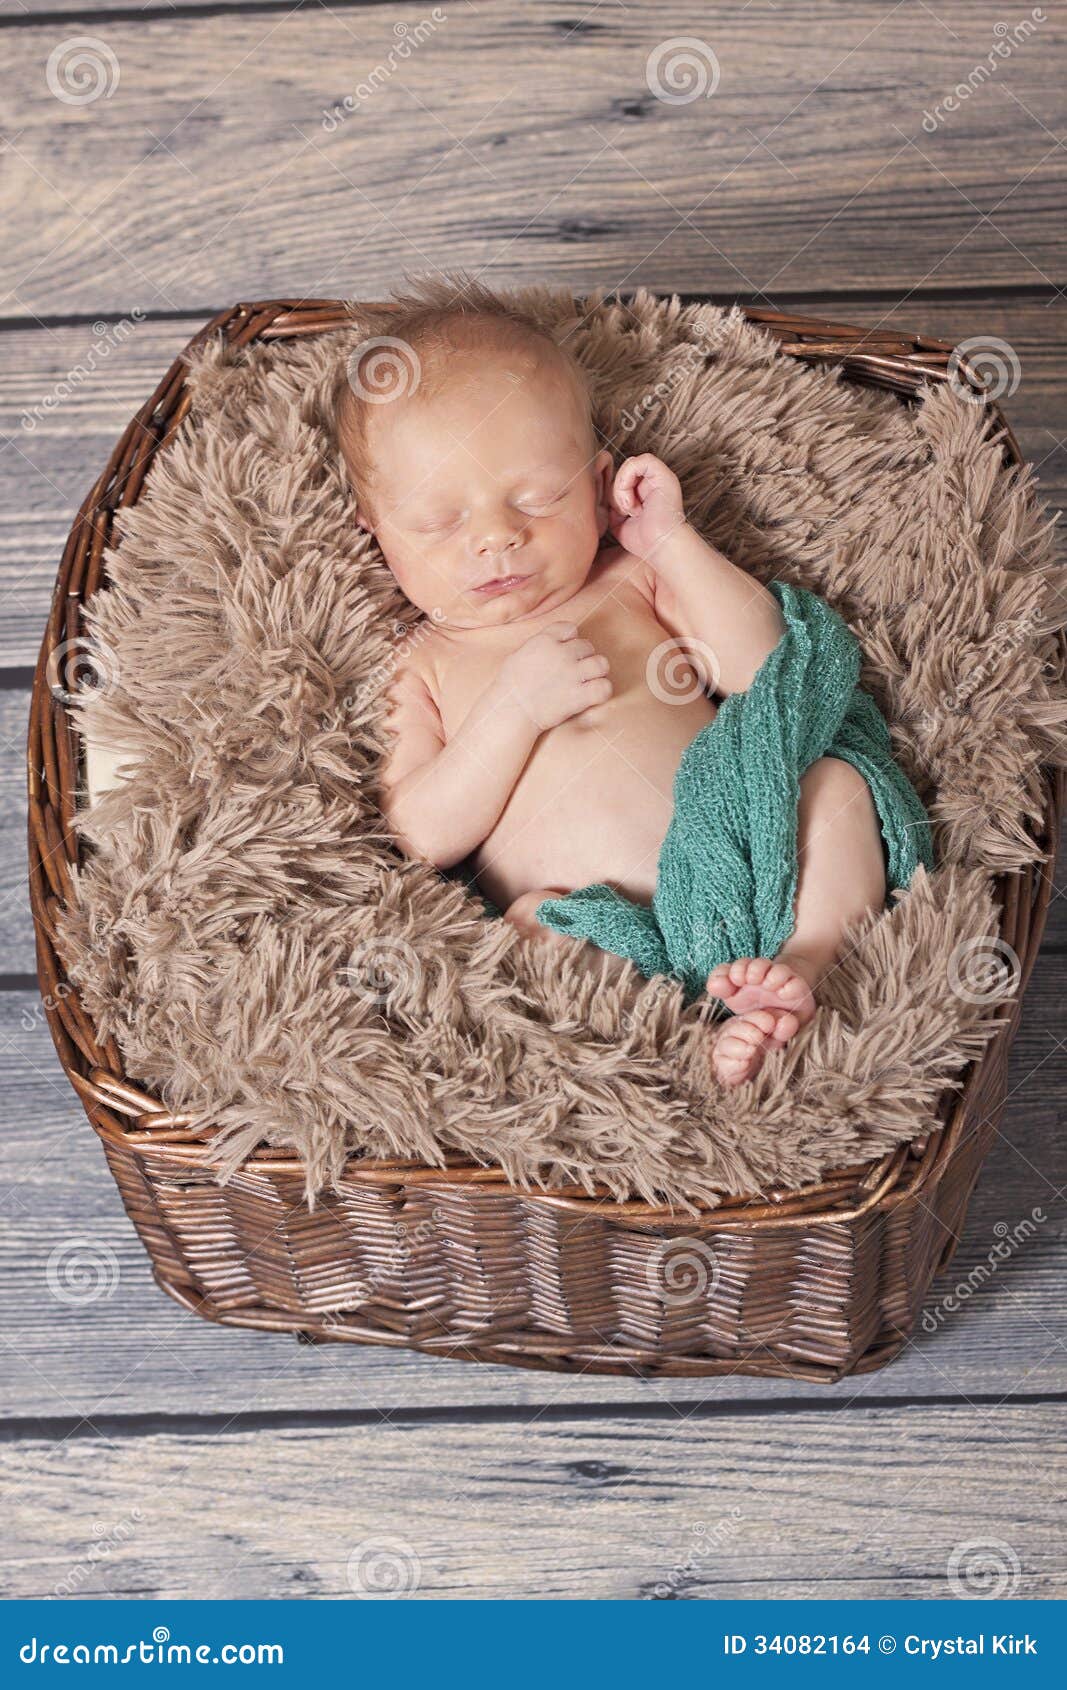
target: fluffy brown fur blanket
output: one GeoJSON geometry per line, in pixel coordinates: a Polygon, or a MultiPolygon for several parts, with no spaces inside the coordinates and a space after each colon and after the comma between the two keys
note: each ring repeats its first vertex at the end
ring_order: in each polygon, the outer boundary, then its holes
{"type": "Polygon", "coordinates": [[[938,386],[915,409],[793,361],[739,314],[641,295],[628,306],[599,300],[579,321],[569,294],[534,288],[517,296],[571,343],[594,377],[600,431],[621,454],[654,449],[679,473],[692,519],[717,546],[765,582],[779,575],[819,591],[840,609],[865,651],[864,681],[889,717],[898,757],[933,813],[937,860],[884,915],[861,924],[813,1022],[747,1086],[726,1095],[709,1074],[707,1022],[665,981],[595,979],[485,916],[460,885],[395,853],[375,803],[382,695],[412,621],[372,540],[359,529],[330,431],[329,386],[360,330],[235,352],[214,345],[195,363],[193,412],[122,524],[90,617],[105,683],[82,702],[85,730],[136,755],[134,776],[82,817],[88,853],[60,942],[96,1025],[117,1038],[130,1076],[213,1127],[222,1175],[260,1142],[295,1148],[306,1160],[309,1193],[325,1186],[353,1152],[440,1161],[446,1151],[501,1165],[515,1183],[602,1182],[613,1194],[681,1204],[808,1182],[830,1168],[871,1158],[935,1125],[938,1098],[989,1039],[1017,982],[1010,969],[975,989],[971,942],[996,934],[991,877],[1041,857],[1025,827],[1041,815],[1040,763],[1066,760],[1064,695],[1052,637],[1063,585],[1027,477],[1007,471],[983,409],[938,386]]]}

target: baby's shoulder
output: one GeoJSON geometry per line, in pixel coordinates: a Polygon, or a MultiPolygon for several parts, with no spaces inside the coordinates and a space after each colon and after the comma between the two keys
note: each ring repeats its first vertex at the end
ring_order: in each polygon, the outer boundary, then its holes
{"type": "Polygon", "coordinates": [[[652,571],[647,561],[627,551],[621,546],[605,547],[598,555],[591,580],[598,586],[607,587],[613,591],[629,588],[636,592],[651,605],[654,601],[654,579],[652,571]]]}
{"type": "Polygon", "coordinates": [[[436,630],[431,622],[414,623],[398,636],[397,643],[389,657],[387,695],[394,720],[398,721],[413,710],[420,714],[437,716],[439,712],[438,666],[434,654],[436,630]]]}
{"type": "Polygon", "coordinates": [[[398,641],[393,658],[393,667],[397,679],[409,685],[421,685],[433,688],[440,655],[441,639],[435,624],[427,618],[411,625],[398,641]]]}

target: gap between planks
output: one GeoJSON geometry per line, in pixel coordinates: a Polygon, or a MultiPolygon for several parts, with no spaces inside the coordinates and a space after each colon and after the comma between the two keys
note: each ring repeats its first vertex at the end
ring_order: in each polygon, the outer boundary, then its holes
{"type": "MultiPolygon", "coordinates": [[[[88,24],[129,23],[132,15],[143,26],[151,23],[154,18],[168,22],[176,20],[208,20],[217,16],[283,13],[287,15],[306,10],[314,12],[323,10],[323,0],[205,0],[202,5],[193,0],[177,3],[164,0],[158,5],[144,4],[132,0],[128,6],[80,4],[67,9],[32,11],[0,16],[0,29],[62,27],[81,22],[88,24]]],[[[329,9],[334,12],[359,11],[390,5],[395,8],[396,0],[330,0],[329,9]]]]}
{"type": "Polygon", "coordinates": [[[262,1431],[337,1430],[374,1426],[386,1420],[393,1428],[442,1425],[528,1425],[533,1416],[538,1422],[563,1425],[602,1421],[607,1414],[644,1421],[701,1421],[837,1413],[845,1409],[859,1411],[892,1411],[919,1403],[926,1409],[998,1409],[1006,1402],[1035,1409],[1067,1405],[1067,1391],[1039,1393],[1017,1397],[1001,1392],[970,1393],[959,1391],[912,1398],[865,1395],[844,1401],[809,1397],[748,1400],[739,1399],[693,1402],[687,1399],[611,1404],[601,1400],[534,1407],[527,1403],[479,1404],[357,1410],[315,1408],[205,1414],[152,1412],[92,1416],[12,1416],[0,1420],[0,1443],[36,1439],[68,1442],[71,1438],[101,1438],[243,1434],[262,1431]]]}
{"type": "MultiPolygon", "coordinates": [[[[970,303],[988,301],[1005,307],[1017,303],[1054,305],[1067,290],[1067,284],[992,283],[965,285],[927,285],[907,296],[918,314],[924,303],[970,303]]],[[[25,316],[0,316],[0,333],[45,331],[124,322],[131,312],[113,310],[25,316]]],[[[899,299],[899,290],[875,287],[863,288],[818,288],[817,300],[828,308],[826,314],[832,317],[837,305],[894,306],[899,299]]],[[[224,301],[198,307],[146,310],[140,313],[137,325],[185,321],[193,317],[207,322],[224,306],[224,301]]],[[[765,305],[764,296],[751,292],[681,292],[677,295],[683,304],[736,305],[758,307],[765,305]]],[[[775,291],[776,305],[787,308],[800,305],[813,310],[813,291],[810,287],[775,291]]],[[[673,297],[666,290],[654,289],[662,297],[673,297]]],[[[621,295],[627,298],[636,288],[621,295]]],[[[613,289],[608,298],[615,298],[613,289]]]]}

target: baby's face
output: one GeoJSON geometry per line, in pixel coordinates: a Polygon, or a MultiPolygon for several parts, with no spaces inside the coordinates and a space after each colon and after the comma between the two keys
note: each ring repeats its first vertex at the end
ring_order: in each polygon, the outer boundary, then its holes
{"type": "Polygon", "coordinates": [[[563,604],[585,583],[607,525],[612,459],[606,450],[591,456],[588,428],[577,399],[562,373],[552,367],[529,370],[515,360],[465,355],[455,361],[446,385],[430,399],[401,400],[393,407],[381,406],[371,420],[370,446],[374,467],[370,509],[360,519],[371,528],[406,598],[443,626],[470,629],[518,621],[563,604]]]}

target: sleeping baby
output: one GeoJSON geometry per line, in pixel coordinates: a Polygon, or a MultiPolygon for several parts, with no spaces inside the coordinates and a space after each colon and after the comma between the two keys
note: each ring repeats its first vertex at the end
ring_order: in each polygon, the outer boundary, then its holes
{"type": "MultiPolygon", "coordinates": [[[[383,807],[400,849],[445,871],[466,863],[479,889],[525,936],[567,947],[586,939],[633,960],[644,973],[671,972],[718,1000],[728,1013],[710,1032],[715,1073],[726,1087],[751,1079],[768,1052],[783,1048],[814,1014],[820,983],[839,959],[849,925],[887,900],[887,857],[871,780],[887,771],[888,756],[814,755],[805,744],[804,688],[791,737],[801,748],[791,791],[772,757],[754,770],[741,762],[754,735],[734,709],[753,707],[796,629],[787,620],[788,601],[730,562],[687,521],[679,479],[656,455],[630,456],[618,467],[596,436],[587,375],[566,347],[484,288],[435,282],[398,302],[387,328],[398,366],[395,392],[371,389],[360,367],[384,342],[365,341],[337,387],[337,429],[364,528],[372,532],[402,592],[427,617],[391,685],[390,750],[383,778],[383,807]],[[762,894],[760,848],[777,835],[749,824],[750,845],[732,819],[715,820],[730,790],[732,809],[780,816],[792,856],[783,880],[786,918],[772,954],[729,954],[729,920],[707,916],[703,893],[729,866],[734,899],[740,873],[762,894]],[[670,908],[689,925],[684,965],[663,937],[670,908]],[[682,789],[688,797],[684,830],[678,816],[682,789]]],[[[912,832],[924,816],[899,770],[888,770],[897,795],[906,786],[912,832]]]]}

